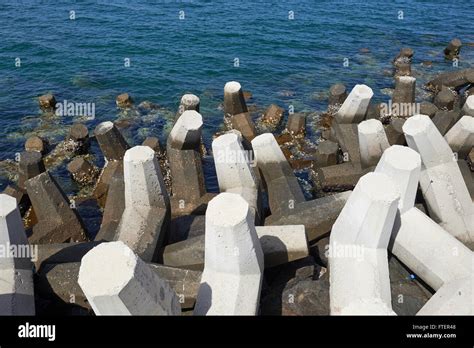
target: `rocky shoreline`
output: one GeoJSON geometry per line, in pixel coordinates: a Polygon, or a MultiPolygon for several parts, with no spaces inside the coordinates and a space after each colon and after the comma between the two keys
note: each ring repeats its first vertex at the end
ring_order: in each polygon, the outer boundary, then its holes
{"type": "MultiPolygon", "coordinates": [[[[202,140],[205,115],[200,115],[200,97],[190,94],[183,95],[165,146],[157,137],[147,137],[142,144],[129,144],[120,130],[120,122],[101,122],[92,132],[82,123],[73,124],[64,140],[54,147],[36,134],[27,139],[24,151],[16,159],[17,180],[0,195],[1,239],[13,245],[29,245],[35,254],[3,258],[0,278],[8,280],[0,289],[12,301],[0,306],[0,314],[124,315],[359,315],[472,314],[472,249],[474,245],[474,68],[441,73],[423,87],[432,93],[431,99],[419,101],[416,95],[416,79],[412,73],[413,50],[404,47],[393,61],[394,91],[388,103],[374,104],[372,88],[358,83],[350,91],[341,83],[330,87],[327,108],[319,119],[320,142],[314,144],[306,137],[307,115],[272,104],[254,121],[246,103],[250,97],[235,80],[224,85],[223,114],[224,131],[214,134],[211,150],[205,147],[202,140]],[[51,172],[63,167],[83,190],[80,196],[67,197],[51,172]],[[202,156],[212,155],[220,193],[207,191],[202,156]],[[85,205],[103,217],[94,236],[78,209],[85,205]],[[314,199],[308,200],[295,171],[308,171],[314,199]],[[93,141],[99,145],[106,165],[99,169],[91,159],[89,148],[93,141]]],[[[47,113],[55,112],[56,98],[50,94],[39,97],[39,106],[47,113]]],[[[448,60],[457,60],[462,44],[454,39],[444,52],[448,60]]],[[[121,93],[116,99],[117,107],[126,110],[135,104],[130,95],[121,93]]],[[[152,102],[138,107],[153,108],[152,102]]]]}

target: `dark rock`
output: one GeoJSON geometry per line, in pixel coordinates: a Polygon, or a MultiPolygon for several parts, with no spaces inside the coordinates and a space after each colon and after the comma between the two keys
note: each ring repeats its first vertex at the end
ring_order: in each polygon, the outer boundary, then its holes
{"type": "Polygon", "coordinates": [[[47,94],[39,97],[38,100],[40,108],[44,110],[48,110],[50,111],[55,109],[56,104],[56,100],[53,94],[47,94]]]}
{"type": "Polygon", "coordinates": [[[449,60],[452,60],[457,57],[458,59],[462,45],[462,41],[456,38],[452,40],[451,40],[447,47],[444,50],[445,58],[449,60]]]}
{"type": "Polygon", "coordinates": [[[274,104],[271,104],[267,109],[263,115],[262,120],[263,122],[268,123],[274,126],[277,126],[281,121],[283,117],[285,111],[286,110],[274,104]]]}
{"type": "Polygon", "coordinates": [[[120,108],[130,108],[133,104],[133,100],[129,94],[128,93],[124,93],[119,95],[116,97],[116,105],[120,108]]]}

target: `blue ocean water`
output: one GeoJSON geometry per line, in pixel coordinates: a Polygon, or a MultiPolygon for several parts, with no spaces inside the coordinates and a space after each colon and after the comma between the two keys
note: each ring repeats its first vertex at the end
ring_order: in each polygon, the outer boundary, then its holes
{"type": "MultiPolygon", "coordinates": [[[[472,67],[474,60],[474,34],[470,25],[474,17],[474,0],[396,0],[392,1],[358,0],[334,1],[325,0],[267,1],[190,0],[186,1],[156,0],[87,0],[81,1],[45,0],[0,0],[0,160],[11,159],[22,150],[25,139],[32,134],[44,135],[53,143],[62,139],[72,123],[79,120],[72,117],[49,118],[41,115],[36,98],[43,93],[52,92],[58,101],[66,100],[83,103],[96,103],[96,119],[85,122],[91,130],[101,121],[127,117],[115,107],[115,97],[122,92],[129,92],[137,102],[149,100],[163,107],[159,112],[135,115],[136,125],[124,133],[132,144],[139,144],[148,134],[165,138],[182,94],[189,92],[200,95],[202,112],[205,122],[205,142],[209,147],[212,134],[222,128],[222,111],[219,107],[222,101],[224,83],[231,80],[240,81],[244,89],[252,92],[254,102],[259,109],[275,103],[287,108],[293,104],[295,111],[323,111],[326,106],[325,93],[332,83],[343,82],[350,88],[357,83],[365,83],[373,88],[376,101],[388,100],[385,90],[393,86],[393,80],[389,73],[392,59],[403,46],[415,49],[414,68],[418,86],[438,72],[453,69],[452,63],[444,61],[442,50],[452,38],[459,37],[464,43],[458,68],[472,67]],[[421,65],[422,61],[432,61],[432,66],[421,65]],[[17,58],[22,62],[20,67],[14,66],[17,58]],[[124,64],[127,57],[131,61],[128,68],[124,64]],[[72,10],[76,19],[70,19],[72,10]],[[240,66],[234,65],[236,57],[240,66]],[[343,64],[347,57],[349,66],[343,64]]],[[[68,191],[75,190],[62,167],[56,173],[68,191]]],[[[9,182],[5,177],[0,177],[0,191],[9,182]]]]}

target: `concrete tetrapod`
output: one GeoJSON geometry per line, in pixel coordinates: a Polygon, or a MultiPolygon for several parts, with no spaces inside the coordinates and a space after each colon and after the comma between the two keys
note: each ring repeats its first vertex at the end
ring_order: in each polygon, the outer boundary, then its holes
{"type": "Polygon", "coordinates": [[[117,239],[125,243],[145,261],[150,263],[155,257],[155,253],[167,239],[166,234],[170,218],[170,204],[158,161],[153,150],[147,146],[136,146],[125,153],[124,160],[125,204],[125,208],[117,230],[117,239]]]}
{"type": "Polygon", "coordinates": [[[31,243],[45,244],[46,243],[62,243],[68,241],[85,241],[87,239],[83,222],[76,210],[72,208],[71,204],[61,188],[52,176],[47,171],[26,181],[26,189],[37,217],[38,221],[33,227],[33,232],[29,239],[31,243]]]}
{"type": "Polygon", "coordinates": [[[342,209],[350,193],[345,192],[309,201],[306,201],[299,185],[298,181],[277,142],[274,136],[270,133],[265,133],[255,138],[252,142],[254,152],[258,167],[262,171],[267,188],[269,204],[272,215],[265,220],[265,225],[287,225],[304,224],[309,241],[313,240],[330,231],[332,225],[342,209]]]}
{"type": "Polygon", "coordinates": [[[416,115],[409,118],[404,125],[403,128],[408,145],[420,154],[422,161],[420,183],[428,208],[431,217],[449,232],[464,243],[468,245],[474,241],[474,206],[453,152],[446,141],[427,115],[416,115]]]}
{"type": "Polygon", "coordinates": [[[398,214],[391,237],[391,241],[389,249],[396,257],[432,288],[437,290],[446,282],[468,276],[471,271],[471,264],[472,252],[460,242],[414,206],[421,168],[421,158],[417,152],[407,147],[399,146],[393,146],[385,151],[375,170],[376,173],[382,173],[388,175],[396,183],[401,195],[398,214]]]}
{"type": "Polygon", "coordinates": [[[205,210],[201,207],[206,205],[208,201],[204,180],[200,150],[202,126],[203,122],[202,117],[197,111],[189,110],[183,113],[178,119],[169,135],[167,142],[167,152],[172,180],[172,194],[171,199],[172,215],[177,216],[189,214],[196,214],[198,210],[205,210]]]}
{"type": "Polygon", "coordinates": [[[248,204],[239,194],[221,193],[209,202],[206,214],[205,257],[205,265],[194,311],[194,315],[254,315],[258,314],[261,287],[262,283],[264,263],[263,252],[254,226],[252,213],[248,204]]]}
{"type": "Polygon", "coordinates": [[[33,282],[33,269],[31,261],[32,253],[26,236],[21,217],[17,204],[16,199],[6,194],[0,194],[0,245],[3,251],[0,260],[0,315],[35,315],[35,304],[33,282]]]}
{"type": "Polygon", "coordinates": [[[460,159],[465,159],[474,146],[474,116],[464,116],[448,131],[444,137],[446,141],[447,141],[453,152],[457,153],[457,157],[460,159]]]}
{"type": "Polygon", "coordinates": [[[355,85],[350,93],[345,100],[341,107],[336,114],[336,121],[341,124],[354,123],[359,123],[365,118],[373,93],[372,89],[365,85],[355,85]]]}
{"type": "Polygon", "coordinates": [[[390,146],[382,124],[379,120],[372,119],[361,122],[358,126],[358,133],[361,164],[363,168],[367,168],[376,165],[385,150],[390,146]]]}
{"type": "MultiPolygon", "coordinates": [[[[255,227],[264,255],[264,264],[265,268],[270,268],[282,264],[304,258],[309,255],[308,244],[304,225],[285,225],[283,226],[257,226],[255,227]]],[[[202,270],[204,265],[205,245],[205,240],[204,229],[197,226],[187,232],[196,236],[186,239],[176,243],[167,245],[163,250],[163,264],[175,267],[196,270],[202,270]]],[[[198,220],[203,216],[197,216],[198,220]]]]}
{"type": "Polygon", "coordinates": [[[220,192],[238,193],[248,202],[256,221],[260,221],[260,200],[258,186],[258,180],[250,163],[251,157],[250,153],[243,148],[242,143],[242,138],[235,132],[222,135],[215,139],[212,144],[214,160],[219,186],[220,192]]]}
{"type": "Polygon", "coordinates": [[[248,110],[240,83],[235,81],[230,81],[225,84],[224,89],[224,112],[227,117],[236,115],[248,112],[248,110]]]}
{"type": "Polygon", "coordinates": [[[159,278],[157,274],[126,245],[121,241],[117,242],[102,243],[90,251],[82,258],[79,273],[78,282],[96,315],[179,315],[181,311],[178,298],[167,282],[159,278]]]}
{"type": "Polygon", "coordinates": [[[329,259],[330,275],[330,305],[331,315],[347,314],[354,315],[384,314],[389,315],[394,314],[392,310],[387,248],[395,219],[400,196],[394,182],[384,174],[368,173],[360,179],[332,228],[330,239],[329,259]]]}

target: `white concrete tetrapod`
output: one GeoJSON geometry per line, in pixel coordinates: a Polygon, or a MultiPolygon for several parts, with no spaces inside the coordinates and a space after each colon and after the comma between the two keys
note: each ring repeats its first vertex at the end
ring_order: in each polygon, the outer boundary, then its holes
{"type": "Polygon", "coordinates": [[[2,252],[0,256],[0,315],[35,315],[35,304],[33,282],[33,268],[30,257],[34,257],[32,250],[28,242],[19,210],[17,206],[16,199],[6,194],[0,194],[0,244],[2,252]]]}
{"type": "Polygon", "coordinates": [[[420,154],[422,161],[420,184],[431,217],[450,233],[467,245],[474,242],[474,206],[453,152],[446,141],[428,116],[422,115],[411,116],[405,123],[403,129],[408,145],[420,154]]]}
{"type": "Polygon", "coordinates": [[[358,126],[358,134],[360,151],[361,163],[364,168],[370,167],[376,165],[385,150],[390,146],[382,123],[378,120],[374,119],[370,119],[362,122],[358,126]]]}
{"type": "Polygon", "coordinates": [[[212,146],[214,160],[219,186],[220,192],[238,193],[247,201],[253,211],[254,215],[258,213],[258,186],[256,177],[253,169],[250,164],[251,158],[251,153],[243,148],[241,141],[237,133],[232,132],[220,136],[213,141],[212,146]]]}
{"type": "Polygon", "coordinates": [[[258,314],[260,295],[264,265],[264,255],[255,228],[252,215],[248,204],[240,195],[229,193],[221,193],[209,202],[206,213],[205,252],[205,260],[204,269],[194,311],[194,315],[254,315],[258,314]]]}
{"type": "Polygon", "coordinates": [[[469,277],[472,272],[473,266],[472,251],[419,210],[413,207],[420,174],[421,160],[419,154],[410,148],[399,146],[393,146],[385,151],[375,171],[390,176],[399,188],[401,197],[399,207],[399,214],[395,222],[389,249],[399,260],[426,283],[435,290],[443,289],[444,285],[469,277]]]}
{"type": "Polygon", "coordinates": [[[78,279],[78,283],[96,315],[179,315],[181,311],[178,297],[165,280],[159,278],[157,274],[126,245],[122,242],[102,243],[91,250],[82,258],[78,279]]]}
{"type": "Polygon", "coordinates": [[[166,233],[170,217],[170,203],[159,165],[154,151],[147,146],[136,146],[126,152],[124,158],[125,207],[121,220],[118,227],[117,239],[124,242],[146,262],[152,261],[156,251],[166,238],[166,233]]]}
{"type": "Polygon", "coordinates": [[[329,259],[330,275],[330,305],[331,315],[346,314],[394,314],[391,310],[391,299],[387,249],[396,214],[400,196],[396,187],[392,180],[387,175],[376,173],[368,173],[360,179],[332,228],[330,239],[329,259]],[[360,305],[361,303],[370,304],[369,306],[360,305]]]}
{"type": "Polygon", "coordinates": [[[373,93],[372,89],[365,85],[356,85],[352,90],[344,102],[339,110],[336,115],[336,121],[341,124],[354,123],[359,123],[365,118],[373,93]]]}
{"type": "Polygon", "coordinates": [[[385,150],[375,169],[375,172],[384,174],[390,177],[395,183],[399,190],[400,196],[399,207],[400,215],[414,206],[420,176],[421,166],[421,157],[417,152],[407,147],[398,145],[394,145],[385,150]]]}
{"type": "Polygon", "coordinates": [[[196,147],[194,146],[201,141],[201,135],[203,122],[201,114],[194,110],[188,110],[183,112],[176,122],[171,131],[169,135],[174,148],[188,149],[196,147]]]}
{"type": "Polygon", "coordinates": [[[465,159],[474,146],[474,116],[463,116],[446,134],[444,137],[454,153],[457,153],[457,157],[460,159],[465,159]]]}
{"type": "Polygon", "coordinates": [[[193,94],[184,94],[181,99],[178,114],[180,115],[186,111],[189,110],[194,110],[198,112],[199,112],[200,108],[200,101],[199,97],[193,94]]]}
{"type": "Polygon", "coordinates": [[[474,116],[474,95],[470,95],[466,100],[464,105],[462,109],[465,115],[474,116]]]}
{"type": "Polygon", "coordinates": [[[474,276],[472,275],[465,278],[458,278],[443,285],[430,299],[421,309],[416,315],[444,315],[442,316],[451,315],[474,315],[474,276]]]}

